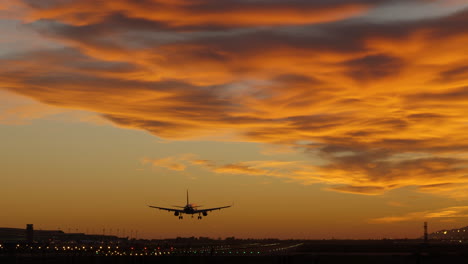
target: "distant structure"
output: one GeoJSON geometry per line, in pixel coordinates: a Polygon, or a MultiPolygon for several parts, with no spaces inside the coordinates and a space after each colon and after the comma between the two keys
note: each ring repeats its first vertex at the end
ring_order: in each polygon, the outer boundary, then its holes
{"type": "Polygon", "coordinates": [[[38,230],[34,231],[33,224],[27,224],[26,229],[22,228],[12,228],[0,227],[0,243],[32,243],[41,242],[64,241],[78,241],[82,242],[99,241],[125,241],[129,238],[120,238],[115,236],[107,235],[89,235],[82,233],[66,233],[60,230],[38,230]]]}
{"type": "Polygon", "coordinates": [[[433,240],[440,241],[453,242],[460,243],[464,243],[468,242],[468,226],[465,227],[448,230],[440,230],[432,233],[428,235],[428,237],[432,242],[433,240]]]}
{"type": "Polygon", "coordinates": [[[34,231],[33,224],[27,224],[26,227],[26,241],[29,243],[33,243],[34,239],[34,231]]]}
{"type": "Polygon", "coordinates": [[[428,227],[427,222],[424,222],[424,243],[427,244],[428,242],[428,227]]]}

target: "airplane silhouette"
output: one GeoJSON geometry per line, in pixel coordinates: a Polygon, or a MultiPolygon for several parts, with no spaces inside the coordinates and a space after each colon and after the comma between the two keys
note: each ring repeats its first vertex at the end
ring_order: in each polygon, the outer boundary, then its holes
{"type": "Polygon", "coordinates": [[[188,189],[187,192],[187,204],[184,206],[173,206],[179,208],[170,208],[160,207],[148,205],[148,207],[154,208],[171,212],[174,212],[174,215],[179,217],[179,219],[183,219],[183,214],[189,214],[193,216],[194,214],[198,214],[198,219],[202,219],[202,215],[207,217],[208,212],[216,210],[221,210],[221,209],[230,207],[233,205],[219,207],[203,209],[197,209],[201,205],[197,205],[189,203],[189,198],[188,189]]]}

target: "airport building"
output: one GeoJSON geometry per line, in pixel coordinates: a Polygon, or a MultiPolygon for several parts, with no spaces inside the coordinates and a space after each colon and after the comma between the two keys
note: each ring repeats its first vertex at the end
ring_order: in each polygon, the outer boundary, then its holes
{"type": "Polygon", "coordinates": [[[127,238],[119,238],[115,236],[97,235],[89,235],[82,233],[66,233],[60,230],[34,230],[33,225],[31,224],[27,224],[26,229],[16,228],[0,228],[0,242],[6,243],[13,242],[25,242],[29,243],[36,242],[66,241],[106,241],[127,240],[127,238]]]}
{"type": "Polygon", "coordinates": [[[0,228],[0,241],[5,242],[24,242],[45,241],[56,240],[64,236],[66,234],[60,230],[34,230],[34,229],[32,224],[27,224],[26,229],[16,228],[0,228]]]}

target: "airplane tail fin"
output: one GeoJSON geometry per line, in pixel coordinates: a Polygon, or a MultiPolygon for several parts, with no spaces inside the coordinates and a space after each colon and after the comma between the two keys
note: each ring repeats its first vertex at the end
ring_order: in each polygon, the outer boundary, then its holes
{"type": "Polygon", "coordinates": [[[189,199],[188,188],[187,191],[187,206],[189,203],[189,199]]]}

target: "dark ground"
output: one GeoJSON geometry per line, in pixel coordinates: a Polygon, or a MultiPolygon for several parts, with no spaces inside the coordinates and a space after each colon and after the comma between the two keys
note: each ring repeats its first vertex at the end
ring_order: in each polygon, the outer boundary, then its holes
{"type": "Polygon", "coordinates": [[[468,244],[457,241],[433,242],[426,244],[413,240],[375,240],[363,241],[351,240],[347,241],[331,240],[322,240],[318,241],[282,241],[276,244],[266,243],[256,243],[229,245],[223,244],[223,249],[214,249],[202,251],[202,247],[191,245],[189,252],[187,248],[174,250],[169,255],[160,255],[154,251],[131,251],[136,255],[117,256],[105,255],[106,251],[99,252],[57,251],[52,252],[32,250],[33,251],[17,250],[4,251],[0,256],[0,264],[14,263],[18,264],[41,263],[54,264],[58,263],[85,264],[126,264],[173,263],[177,264],[232,263],[248,264],[252,263],[295,264],[309,263],[314,264],[371,264],[403,263],[420,264],[427,264],[468,263],[468,244]],[[143,253],[148,255],[139,255],[143,253]]]}

